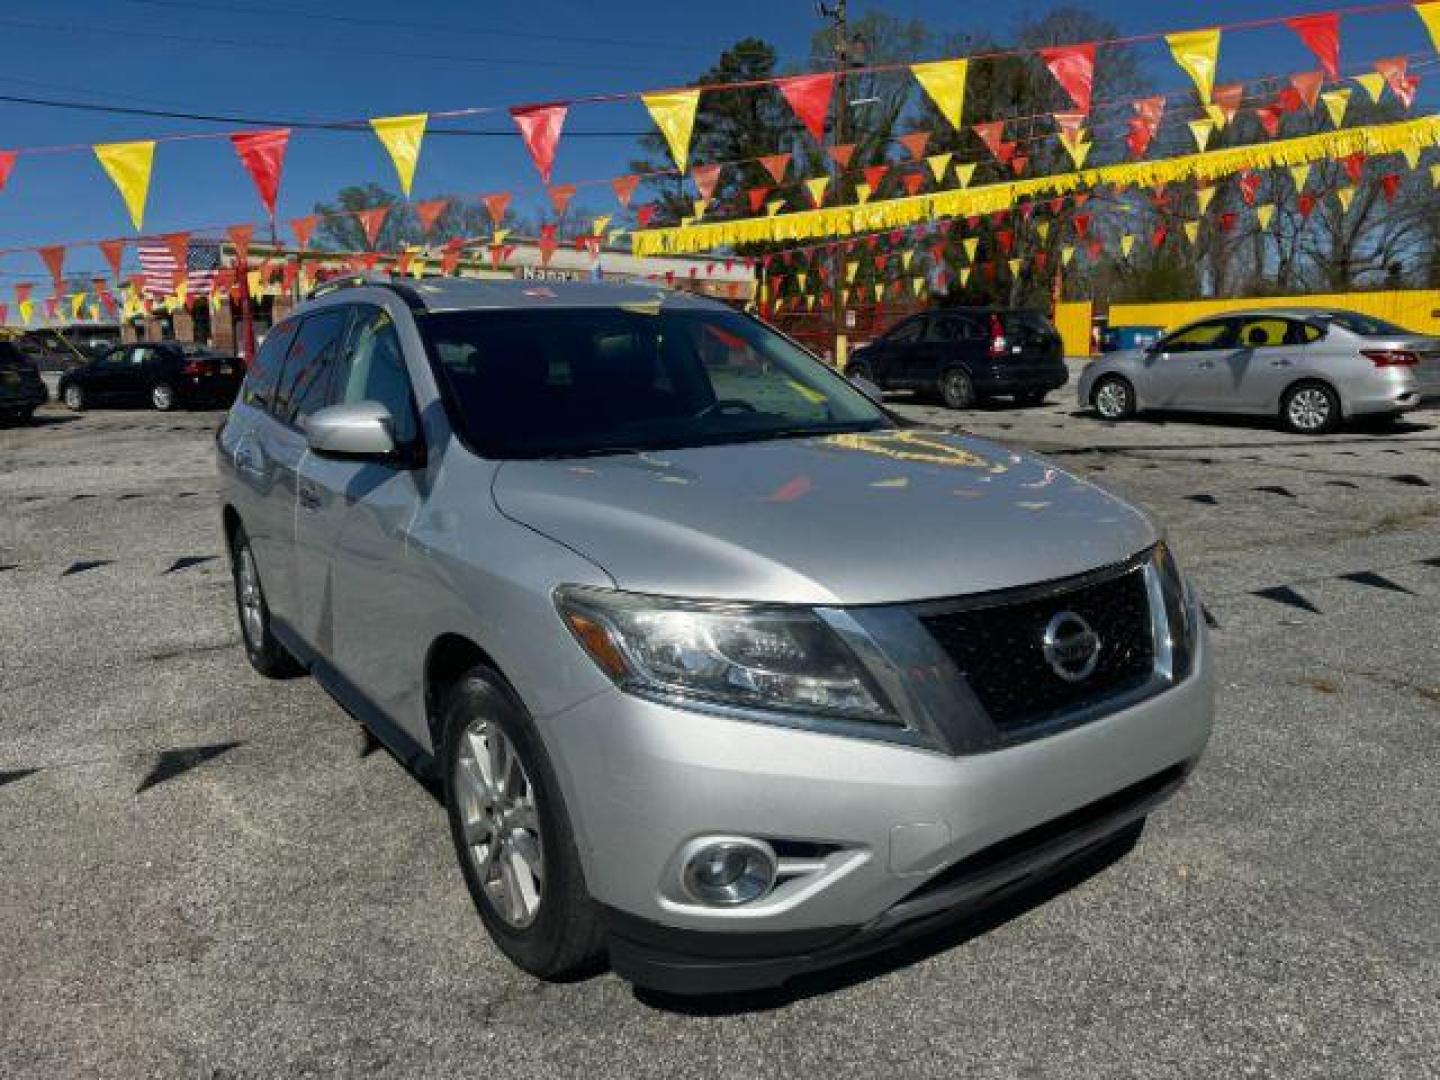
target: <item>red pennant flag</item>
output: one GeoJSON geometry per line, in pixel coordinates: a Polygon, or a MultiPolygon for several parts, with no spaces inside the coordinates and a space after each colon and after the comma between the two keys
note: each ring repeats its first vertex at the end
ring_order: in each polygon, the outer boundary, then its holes
{"type": "Polygon", "coordinates": [[[1093,262],[1098,262],[1103,250],[1103,243],[1099,238],[1089,240],[1086,246],[1086,250],[1090,260],[1093,262]]]}
{"type": "Polygon", "coordinates": [[[1353,184],[1359,184],[1363,177],[1363,171],[1367,156],[1362,152],[1355,152],[1343,158],[1342,162],[1348,177],[1353,184]]]}
{"type": "Polygon", "coordinates": [[[1051,73],[1065,90],[1081,113],[1088,114],[1091,107],[1096,45],[1086,44],[1040,49],[1041,55],[1051,73]]]}
{"type": "Polygon", "coordinates": [[[931,132],[914,132],[898,138],[897,141],[910,153],[912,160],[918,161],[924,156],[931,136],[931,132]]]}
{"type": "Polygon", "coordinates": [[[414,208],[424,236],[428,236],[438,220],[448,206],[449,200],[444,198],[440,198],[417,203],[414,208]]]}
{"type": "Polygon", "coordinates": [[[47,317],[52,323],[58,320],[59,302],[61,298],[57,295],[45,299],[44,304],[47,317]]]}
{"type": "Polygon", "coordinates": [[[355,211],[355,217],[360,221],[368,246],[372,249],[376,247],[376,243],[381,229],[389,211],[389,206],[380,206],[364,210],[355,211]]]}
{"type": "Polygon", "coordinates": [[[1393,203],[1399,190],[1400,176],[1394,173],[1386,173],[1380,178],[1384,196],[1387,203],[1393,203]]]}
{"type": "Polygon", "coordinates": [[[23,283],[14,285],[14,292],[17,303],[24,303],[29,300],[33,289],[33,285],[28,283],[23,283]]]}
{"type": "Polygon", "coordinates": [[[293,219],[289,223],[292,231],[297,240],[297,244],[301,251],[306,250],[316,224],[317,219],[315,215],[309,215],[304,217],[293,219]]]}
{"type": "Polygon", "coordinates": [[[1407,109],[1413,105],[1415,90],[1418,85],[1418,77],[1406,77],[1408,62],[1404,56],[1375,60],[1374,69],[1383,76],[1396,98],[1402,102],[1407,109]]]}
{"type": "Polygon", "coordinates": [[[461,253],[459,249],[447,249],[442,252],[440,267],[442,276],[453,276],[458,268],[461,253]]]}
{"type": "Polygon", "coordinates": [[[494,228],[502,227],[511,199],[511,194],[507,192],[499,192],[482,196],[482,201],[490,217],[494,228]]]}
{"type": "Polygon", "coordinates": [[[4,189],[12,172],[17,159],[17,154],[12,151],[0,151],[0,192],[4,189]]]}
{"type": "Polygon", "coordinates": [[[1222,233],[1228,233],[1232,231],[1235,225],[1238,216],[1233,212],[1228,211],[1219,215],[1219,226],[1222,233]]]}
{"type": "Polygon", "coordinates": [[[1162,121],[1166,99],[1163,95],[1133,101],[1133,107],[1137,115],[1128,121],[1129,132],[1127,136],[1127,146],[1132,156],[1137,158],[1143,155],[1154,138],[1162,121]]]}
{"type": "Polygon", "coordinates": [[[1244,100],[1244,93],[1245,87],[1243,83],[1235,83],[1213,88],[1211,101],[1220,109],[1226,120],[1227,124],[1233,121],[1244,100]]]}
{"type": "Polygon", "coordinates": [[[1014,154],[1016,143],[1006,143],[1001,149],[1006,151],[1013,173],[1017,176],[1022,175],[1027,168],[1029,159],[1028,155],[1014,154]]]}
{"type": "Polygon", "coordinates": [[[1076,239],[1083,239],[1087,236],[1091,219],[1089,215],[1083,214],[1077,214],[1072,218],[1076,239]]]}
{"type": "Polygon", "coordinates": [[[782,183],[792,155],[788,153],[782,153],[760,157],[757,161],[770,175],[777,185],[782,183]]]}
{"type": "Polygon", "coordinates": [[[99,242],[99,247],[107,263],[111,267],[113,275],[118,280],[121,275],[121,265],[126,242],[122,240],[108,240],[99,242]]]}
{"type": "Polygon", "coordinates": [[[646,204],[639,207],[636,212],[637,222],[641,229],[648,227],[654,216],[656,211],[654,204],[646,204]]]}
{"type": "Polygon", "coordinates": [[[1324,74],[1319,70],[1294,74],[1290,77],[1291,87],[1308,110],[1313,112],[1317,105],[1324,80],[1324,74]]]}
{"type": "Polygon", "coordinates": [[[412,252],[405,250],[397,254],[395,261],[395,273],[398,275],[403,275],[408,272],[413,256],[412,252]]]}
{"type": "Polygon", "coordinates": [[[889,166],[885,164],[879,164],[864,168],[865,183],[871,189],[872,193],[878,192],[879,188],[889,171],[889,166]]]}
{"type": "Polygon", "coordinates": [[[747,193],[749,205],[751,212],[758,214],[762,208],[768,196],[773,189],[768,186],[760,186],[748,189],[747,193]]]}
{"type": "Polygon", "coordinates": [[[835,73],[820,73],[779,79],[775,85],[807,130],[817,142],[823,142],[826,118],[828,114],[836,77],[835,73]]]}
{"type": "Polygon", "coordinates": [[[709,165],[695,166],[691,169],[691,177],[702,199],[707,202],[712,199],[720,177],[721,167],[718,163],[709,165]]]}
{"type": "Polygon", "coordinates": [[[1267,135],[1273,138],[1278,132],[1281,120],[1282,110],[1279,106],[1273,105],[1255,109],[1255,114],[1267,135]]]}
{"type": "Polygon", "coordinates": [[[1286,23],[1315,55],[1321,64],[1327,78],[1331,81],[1339,81],[1339,13],[1330,12],[1286,19],[1286,23]]]}
{"type": "Polygon", "coordinates": [[[612,188],[618,201],[622,208],[629,208],[631,200],[639,182],[639,177],[635,175],[626,175],[612,180],[612,188]]]}
{"type": "Polygon", "coordinates": [[[1316,199],[1313,195],[1306,193],[1301,193],[1297,198],[1297,208],[1303,221],[1308,220],[1312,213],[1316,203],[1316,199]]]}
{"type": "Polygon", "coordinates": [[[520,132],[523,141],[544,184],[549,185],[556,151],[567,113],[566,104],[551,103],[512,108],[510,114],[520,132]]]}
{"type": "Polygon", "coordinates": [[[276,210],[276,201],[290,132],[289,128],[263,131],[231,134],[231,141],[242,163],[252,180],[268,215],[274,217],[276,210]]]}
{"type": "Polygon", "coordinates": [[[1260,175],[1249,170],[1245,170],[1239,176],[1237,181],[1243,200],[1247,206],[1253,206],[1261,181],[1260,175]]]}
{"type": "Polygon", "coordinates": [[[249,247],[253,237],[254,228],[250,225],[237,225],[227,228],[227,236],[235,249],[237,262],[242,264],[248,262],[249,247]]]}
{"type": "Polygon", "coordinates": [[[1048,256],[1046,252],[1042,250],[1035,253],[1033,257],[1033,264],[1036,271],[1040,273],[1044,272],[1048,263],[1048,256]]]}
{"type": "Polygon", "coordinates": [[[903,175],[902,180],[904,188],[909,196],[913,196],[918,195],[923,187],[924,179],[923,175],[916,173],[903,175]]]}
{"type": "Polygon", "coordinates": [[[1050,213],[1057,216],[1063,211],[1065,201],[1063,197],[1057,197],[1049,200],[1047,204],[1047,208],[1050,213]]]}
{"type": "Polygon", "coordinates": [[[1012,231],[1008,229],[1001,229],[996,232],[995,237],[1000,247],[1003,254],[1008,257],[1012,252],[1014,244],[1014,235],[1012,231]]]}
{"type": "Polygon", "coordinates": [[[66,248],[62,245],[55,245],[38,249],[40,257],[50,272],[57,292],[62,288],[63,266],[66,248]]]}
{"type": "Polygon", "coordinates": [[[1010,215],[1010,211],[1006,210],[997,210],[990,214],[991,223],[997,228],[1005,225],[1010,215]]]}
{"type": "Polygon", "coordinates": [[[564,215],[576,191],[576,186],[571,184],[551,186],[547,190],[550,200],[557,215],[564,215]]]}
{"type": "MultiPolygon", "coordinates": [[[[997,120],[973,125],[973,129],[982,141],[995,157],[1003,162],[1008,160],[1008,155],[1002,158],[1002,148],[1006,145],[1003,140],[1004,126],[1004,120],[997,120]]],[[[1013,154],[1013,149],[1009,152],[1013,154]]]]}
{"type": "Polygon", "coordinates": [[[1151,239],[1152,248],[1157,249],[1162,247],[1168,235],[1165,224],[1158,224],[1152,232],[1151,239]]]}
{"type": "Polygon", "coordinates": [[[1300,92],[1293,85],[1281,89],[1277,94],[1273,102],[1274,107],[1278,109],[1281,115],[1286,115],[1298,112],[1304,107],[1304,101],[1300,92]]]}
{"type": "Polygon", "coordinates": [[[827,149],[829,154],[841,170],[848,169],[855,149],[855,143],[832,146],[827,149]]]}

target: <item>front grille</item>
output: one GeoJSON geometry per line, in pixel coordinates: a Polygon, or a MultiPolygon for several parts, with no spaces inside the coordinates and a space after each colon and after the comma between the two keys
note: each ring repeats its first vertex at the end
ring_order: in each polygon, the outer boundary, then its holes
{"type": "Polygon", "coordinates": [[[923,614],[920,619],[954,663],[994,724],[1003,732],[1010,733],[1097,705],[1144,686],[1155,672],[1155,649],[1144,570],[1138,567],[1108,579],[1078,584],[1074,587],[990,605],[923,614]],[[1044,636],[1048,625],[1061,611],[1076,614],[1093,630],[1100,642],[1099,656],[1092,673],[1077,682],[1059,676],[1044,653],[1044,636]]]}

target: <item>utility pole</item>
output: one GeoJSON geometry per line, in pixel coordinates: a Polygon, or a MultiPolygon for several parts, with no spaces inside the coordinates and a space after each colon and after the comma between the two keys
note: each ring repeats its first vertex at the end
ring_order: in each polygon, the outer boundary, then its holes
{"type": "MultiPolygon", "coordinates": [[[[833,4],[818,0],[816,7],[819,15],[831,23],[837,71],[834,121],[830,128],[830,146],[844,145],[847,135],[848,101],[846,74],[851,64],[851,39],[848,25],[847,0],[834,0],[833,4]]],[[[844,371],[848,346],[844,298],[844,250],[839,244],[832,246],[832,259],[833,363],[837,370],[844,371]]],[[[832,155],[827,155],[830,159],[830,167],[832,198],[839,199],[842,175],[839,164],[832,155]]]]}

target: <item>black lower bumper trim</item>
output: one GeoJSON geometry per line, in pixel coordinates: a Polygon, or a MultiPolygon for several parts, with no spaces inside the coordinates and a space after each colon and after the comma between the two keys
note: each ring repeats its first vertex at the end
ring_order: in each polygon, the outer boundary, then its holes
{"type": "Polygon", "coordinates": [[[711,932],[675,929],[608,908],[611,968],[637,986],[678,995],[730,994],[779,987],[793,978],[860,960],[955,923],[981,916],[1018,892],[1055,880],[1106,846],[1136,835],[1147,814],[1179,789],[1190,767],[1184,762],[1139,783],[1028,832],[998,843],[954,865],[865,925],[778,932],[711,932]]]}

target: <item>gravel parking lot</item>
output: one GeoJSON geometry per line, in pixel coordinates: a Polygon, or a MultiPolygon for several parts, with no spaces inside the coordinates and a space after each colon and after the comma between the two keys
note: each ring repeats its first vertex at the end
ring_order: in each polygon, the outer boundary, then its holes
{"type": "Polygon", "coordinates": [[[268,683],[251,672],[241,650],[218,533],[211,437],[220,413],[44,412],[37,427],[0,432],[0,1077],[331,1074],[539,1076],[1273,1076],[1414,1077],[1440,1074],[1440,409],[1414,414],[1407,424],[1306,440],[1260,424],[1168,418],[1110,426],[1074,413],[1068,392],[1053,405],[952,414],[899,402],[902,411],[1041,451],[1149,506],[1165,520],[1211,614],[1221,687],[1216,735],[1197,775],[1123,860],[1060,894],[899,954],[762,997],[688,1003],[639,994],[609,973],[568,985],[540,985],[511,967],[489,943],[465,893],[439,805],[311,682],[268,683]]]}

